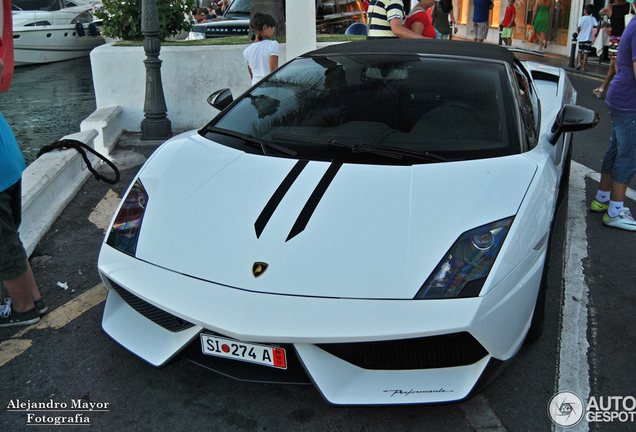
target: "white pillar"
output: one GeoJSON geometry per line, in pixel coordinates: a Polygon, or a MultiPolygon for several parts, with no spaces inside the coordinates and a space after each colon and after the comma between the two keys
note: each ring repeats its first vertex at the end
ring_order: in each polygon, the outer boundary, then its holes
{"type": "Polygon", "coordinates": [[[289,61],[295,57],[316,49],[316,5],[315,0],[286,0],[286,60],[289,61]]]}
{"type": "MultiPolygon", "coordinates": [[[[571,4],[570,21],[569,25],[568,34],[567,52],[566,56],[570,57],[572,42],[572,37],[573,33],[577,32],[578,21],[582,14],[583,9],[585,4],[592,3],[592,1],[585,0],[572,0],[571,4]]],[[[575,57],[577,53],[575,49],[575,57]]]]}

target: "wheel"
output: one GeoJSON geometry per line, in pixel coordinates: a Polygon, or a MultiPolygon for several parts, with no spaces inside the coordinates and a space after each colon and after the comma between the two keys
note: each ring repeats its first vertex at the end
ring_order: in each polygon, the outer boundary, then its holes
{"type": "Polygon", "coordinates": [[[547,291],[547,277],[549,265],[549,248],[547,253],[537,298],[530,327],[526,336],[525,343],[532,343],[539,339],[543,331],[544,325],[545,311],[547,291]]]}
{"type": "Polygon", "coordinates": [[[548,244],[541,281],[530,327],[525,340],[528,344],[537,340],[543,332],[545,313],[547,290],[547,278],[549,270],[550,253],[552,246],[552,233],[556,224],[557,214],[565,198],[565,194],[568,187],[571,164],[573,143],[571,140],[568,152],[564,161],[563,170],[559,186],[559,193],[557,197],[557,201],[554,218],[549,235],[548,244]]]}
{"type": "Polygon", "coordinates": [[[566,157],[563,163],[563,167],[562,174],[559,186],[559,194],[557,198],[557,209],[559,209],[564,200],[565,196],[565,191],[567,190],[569,183],[569,179],[571,168],[572,151],[573,145],[573,140],[571,140],[566,157]]]}

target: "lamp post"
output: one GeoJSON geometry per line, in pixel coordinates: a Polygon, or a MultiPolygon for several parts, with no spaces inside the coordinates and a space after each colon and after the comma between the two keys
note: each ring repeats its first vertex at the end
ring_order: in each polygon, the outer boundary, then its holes
{"type": "Polygon", "coordinates": [[[162,61],[158,59],[161,46],[159,38],[160,28],[156,0],[142,0],[142,20],[141,27],[144,38],[143,45],[146,56],[144,62],[146,70],[146,81],[144,111],[144,118],[141,123],[142,140],[167,139],[171,137],[171,123],[167,116],[167,110],[162,85],[160,68],[162,61]]]}

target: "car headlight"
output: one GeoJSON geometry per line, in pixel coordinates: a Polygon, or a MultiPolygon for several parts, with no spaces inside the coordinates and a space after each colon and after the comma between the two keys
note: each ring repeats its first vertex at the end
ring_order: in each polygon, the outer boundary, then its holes
{"type": "Polygon", "coordinates": [[[438,265],[416,295],[415,299],[430,299],[468,297],[474,297],[478,296],[506,237],[513,220],[512,217],[468,231],[461,235],[438,265]]]}
{"type": "Polygon", "coordinates": [[[106,242],[109,245],[123,252],[135,256],[139,232],[147,204],[148,200],[148,196],[141,182],[137,180],[130,190],[114,221],[106,242]]]}

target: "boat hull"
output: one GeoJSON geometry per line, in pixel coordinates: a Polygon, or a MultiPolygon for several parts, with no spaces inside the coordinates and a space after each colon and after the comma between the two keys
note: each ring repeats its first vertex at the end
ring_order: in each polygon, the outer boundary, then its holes
{"type": "Polygon", "coordinates": [[[102,35],[91,36],[86,29],[86,36],[79,36],[74,25],[64,25],[62,26],[41,26],[14,28],[14,54],[15,66],[56,62],[88,56],[93,48],[106,43],[102,35]]]}

